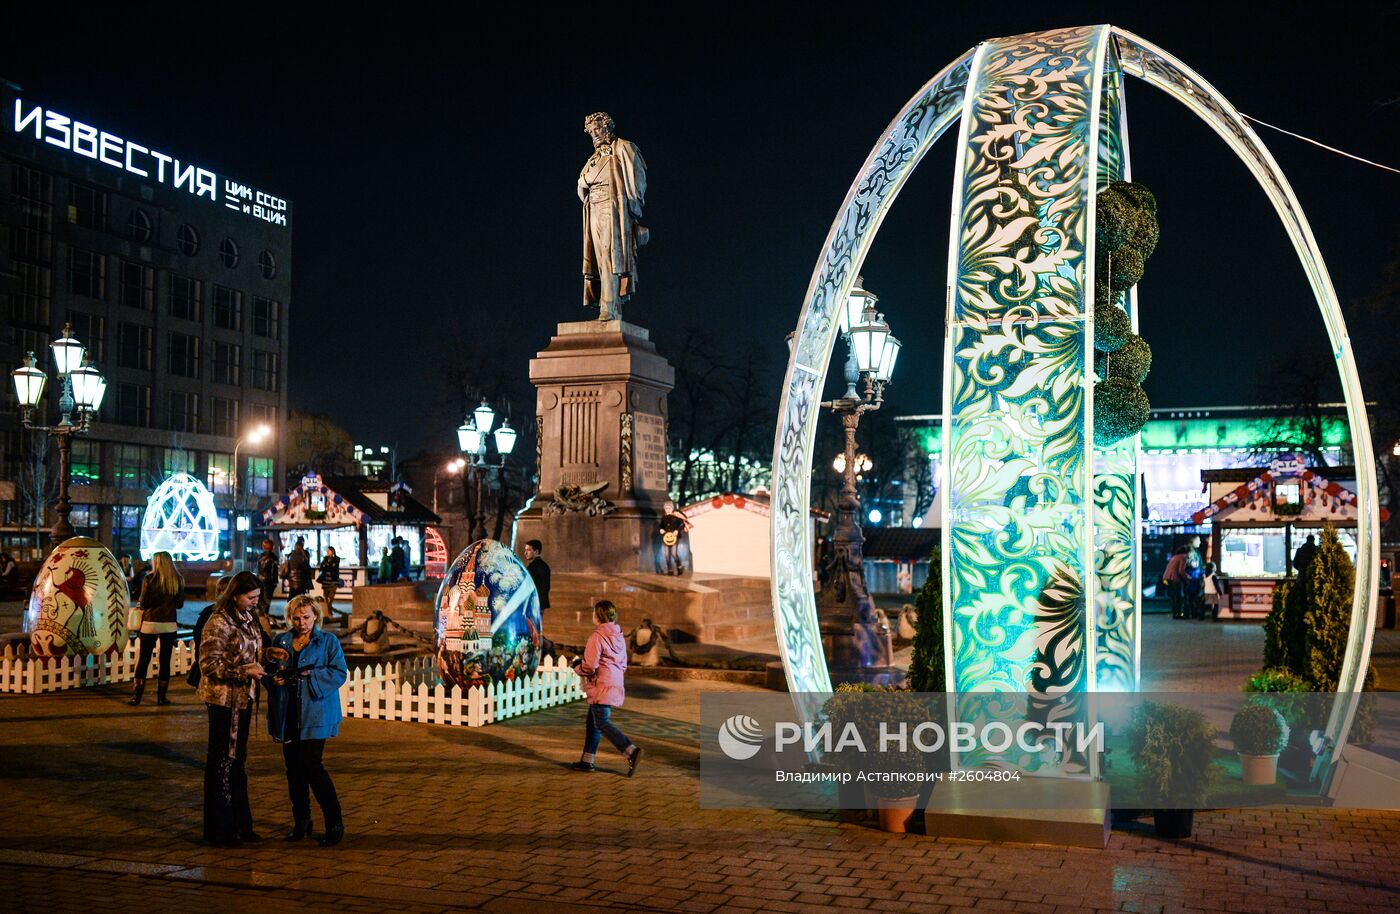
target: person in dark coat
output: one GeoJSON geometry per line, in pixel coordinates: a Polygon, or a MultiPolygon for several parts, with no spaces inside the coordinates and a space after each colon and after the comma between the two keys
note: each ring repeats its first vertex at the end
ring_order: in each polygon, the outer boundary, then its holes
{"type": "Polygon", "coordinates": [[[328,546],[324,555],[317,568],[317,574],[316,581],[321,585],[322,597],[325,603],[326,612],[330,613],[334,612],[334,601],[340,582],[340,560],[333,547],[328,546]]]}
{"type": "Polygon", "coordinates": [[[312,568],[309,554],[305,548],[305,542],[304,537],[297,537],[294,548],[288,556],[285,563],[285,577],[287,581],[288,596],[289,600],[311,591],[313,582],[312,568]]]}
{"type": "Polygon", "coordinates": [[[272,646],[287,653],[288,659],[272,677],[268,703],[268,727],[270,735],[282,745],[294,822],[285,839],[293,842],[312,835],[311,794],[315,797],[325,820],[325,833],[319,842],[322,847],[335,846],[344,836],[342,810],[334,784],[324,766],[323,757],[326,740],[335,737],[342,717],[339,690],[347,678],[347,665],[339,641],[319,627],[323,600],[306,595],[289,600],[286,615],[292,630],[278,634],[272,646]]]}
{"type": "Polygon", "coordinates": [[[390,561],[391,569],[390,582],[396,582],[401,579],[412,580],[407,571],[407,556],[402,538],[396,537],[392,540],[393,546],[390,553],[390,561]]]}
{"type": "Polygon", "coordinates": [[[268,610],[276,591],[279,578],[280,563],[271,540],[265,539],[262,544],[262,551],[257,559],[256,572],[261,591],[260,610],[265,614],[268,610]]]}
{"type": "Polygon", "coordinates": [[[1309,534],[1302,545],[1297,549],[1293,558],[1293,566],[1294,570],[1300,578],[1304,575],[1315,556],[1317,550],[1315,535],[1309,534]]]}
{"type": "Polygon", "coordinates": [[[540,599],[540,607],[542,612],[549,609],[550,603],[551,569],[542,557],[542,542],[536,538],[525,543],[523,551],[527,569],[534,583],[540,599]]]}

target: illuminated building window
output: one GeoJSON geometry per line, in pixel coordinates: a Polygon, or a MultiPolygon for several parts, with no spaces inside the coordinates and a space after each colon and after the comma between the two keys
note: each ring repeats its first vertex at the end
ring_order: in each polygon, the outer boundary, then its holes
{"type": "Polygon", "coordinates": [[[181,225],[177,231],[177,245],[182,254],[193,257],[199,252],[200,240],[197,230],[191,225],[187,223],[181,225]]]}
{"type": "Polygon", "coordinates": [[[272,494],[273,459],[269,457],[247,457],[247,474],[248,486],[247,490],[250,495],[266,497],[272,494]]]}
{"type": "Polygon", "coordinates": [[[253,331],[256,335],[272,339],[278,339],[280,335],[280,303],[274,300],[255,296],[253,300],[253,331]]]}
{"type": "Polygon", "coordinates": [[[155,274],[153,268],[129,261],[122,261],[120,266],[119,281],[119,301],[122,305],[149,311],[154,309],[155,287],[155,274]]]}
{"type": "Polygon", "coordinates": [[[178,473],[194,474],[195,452],[182,448],[165,448],[162,455],[162,469],[163,475],[168,476],[178,473]]]}
{"type": "Polygon", "coordinates": [[[113,469],[114,481],[117,488],[144,488],[150,468],[150,451],[142,445],[122,444],[114,444],[113,449],[113,469]]]}
{"type": "Polygon", "coordinates": [[[171,274],[171,283],[169,297],[169,311],[172,316],[195,321],[202,320],[202,281],[175,274],[171,274]]]}
{"type": "Polygon", "coordinates": [[[242,292],[214,284],[212,297],[214,325],[219,328],[237,331],[241,329],[241,308],[242,292]]]}
{"type": "Polygon", "coordinates": [[[139,550],[139,535],[142,510],[138,505],[119,505],[113,507],[113,529],[112,533],[113,551],[119,557],[124,554],[136,555],[139,550]]]}
{"type": "Polygon", "coordinates": [[[275,278],[277,274],[277,264],[275,256],[269,250],[263,250],[259,256],[259,265],[264,278],[270,280],[275,278]]]}
{"type": "Polygon", "coordinates": [[[68,210],[69,223],[92,229],[103,230],[107,229],[108,196],[106,192],[90,186],[74,182],[70,184],[70,200],[68,210]]]}
{"type": "Polygon", "coordinates": [[[128,218],[128,232],[132,240],[144,244],[150,240],[153,232],[153,226],[149,215],[143,210],[139,208],[133,208],[128,218]]]}
{"type": "Polygon", "coordinates": [[[69,522],[79,534],[92,535],[99,525],[100,507],[94,504],[73,504],[69,517],[69,522]]]}
{"type": "Polygon", "coordinates": [[[168,358],[168,370],[171,374],[196,379],[200,378],[200,337],[173,332],[169,335],[168,358]]]}
{"type": "Polygon", "coordinates": [[[221,260],[224,266],[229,269],[233,269],[237,267],[240,261],[240,253],[237,244],[230,238],[225,237],[220,244],[220,254],[221,260]]]}
{"type": "Polygon", "coordinates": [[[200,429],[200,399],[198,394],[184,391],[170,391],[168,402],[168,426],[170,430],[178,432],[197,433],[200,429]]]}
{"type": "Polygon", "coordinates": [[[100,484],[102,480],[99,442],[75,437],[71,444],[71,464],[70,479],[73,485],[93,485],[100,484]]]}
{"type": "Polygon", "coordinates": [[[117,364],[121,367],[142,370],[150,370],[153,344],[152,328],[123,322],[118,326],[118,345],[117,364]]]}
{"type": "Polygon", "coordinates": [[[116,407],[116,421],[120,424],[139,427],[151,427],[152,395],[151,386],[131,384],[116,384],[113,391],[116,407]]]}
{"type": "Polygon", "coordinates": [[[237,433],[239,426],[239,401],[224,398],[214,397],[211,401],[212,433],[219,436],[234,437],[237,433]]]}
{"type": "Polygon", "coordinates": [[[255,350],[252,354],[252,386],[258,389],[274,392],[278,391],[278,368],[279,358],[278,353],[259,350],[255,350]]]}
{"type": "Polygon", "coordinates": [[[211,380],[218,383],[238,386],[241,382],[241,345],[215,340],[212,344],[211,380]]]}
{"type": "Polygon", "coordinates": [[[210,453],[208,457],[208,468],[207,479],[210,490],[216,494],[233,494],[233,479],[232,475],[233,459],[232,454],[210,453]]]}
{"type": "Polygon", "coordinates": [[[106,257],[102,255],[77,248],[69,248],[69,290],[75,294],[97,299],[104,299],[106,257]]]}
{"type": "Polygon", "coordinates": [[[81,312],[70,311],[66,317],[73,329],[73,335],[86,346],[87,357],[93,361],[102,361],[105,357],[105,318],[81,312]]]}

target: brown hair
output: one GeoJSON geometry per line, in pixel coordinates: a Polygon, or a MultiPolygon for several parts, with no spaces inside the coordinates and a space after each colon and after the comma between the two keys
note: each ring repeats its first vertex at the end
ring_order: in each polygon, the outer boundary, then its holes
{"type": "Polygon", "coordinates": [[[618,615],[616,608],[612,602],[607,600],[602,600],[595,603],[594,608],[595,619],[600,622],[616,622],[618,615]]]}
{"type": "Polygon", "coordinates": [[[234,616],[238,615],[236,601],[238,597],[252,591],[257,591],[261,590],[261,584],[256,576],[252,572],[246,571],[241,571],[228,580],[218,598],[215,608],[215,612],[221,612],[234,616]]]}

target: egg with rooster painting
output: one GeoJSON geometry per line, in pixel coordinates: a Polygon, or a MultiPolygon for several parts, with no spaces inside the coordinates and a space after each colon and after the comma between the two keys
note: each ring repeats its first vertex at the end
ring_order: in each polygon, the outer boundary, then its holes
{"type": "Polygon", "coordinates": [[[72,537],[50,552],[35,579],[24,616],[24,631],[29,634],[31,651],[38,656],[58,657],[105,653],[124,648],[127,643],[128,588],[121,566],[111,552],[97,541],[86,537],[72,537]]]}

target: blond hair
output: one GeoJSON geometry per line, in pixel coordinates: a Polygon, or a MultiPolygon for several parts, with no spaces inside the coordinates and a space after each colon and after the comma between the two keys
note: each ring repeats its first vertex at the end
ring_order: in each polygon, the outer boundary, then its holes
{"type": "Polygon", "coordinates": [[[167,551],[159,551],[152,556],[150,576],[153,580],[153,591],[162,596],[172,598],[183,593],[184,585],[183,580],[175,566],[171,554],[167,551]]]}
{"type": "Polygon", "coordinates": [[[323,617],[323,598],[304,594],[292,599],[287,605],[283,619],[290,625],[294,615],[303,608],[311,608],[315,615],[315,627],[319,627],[323,617]]]}

